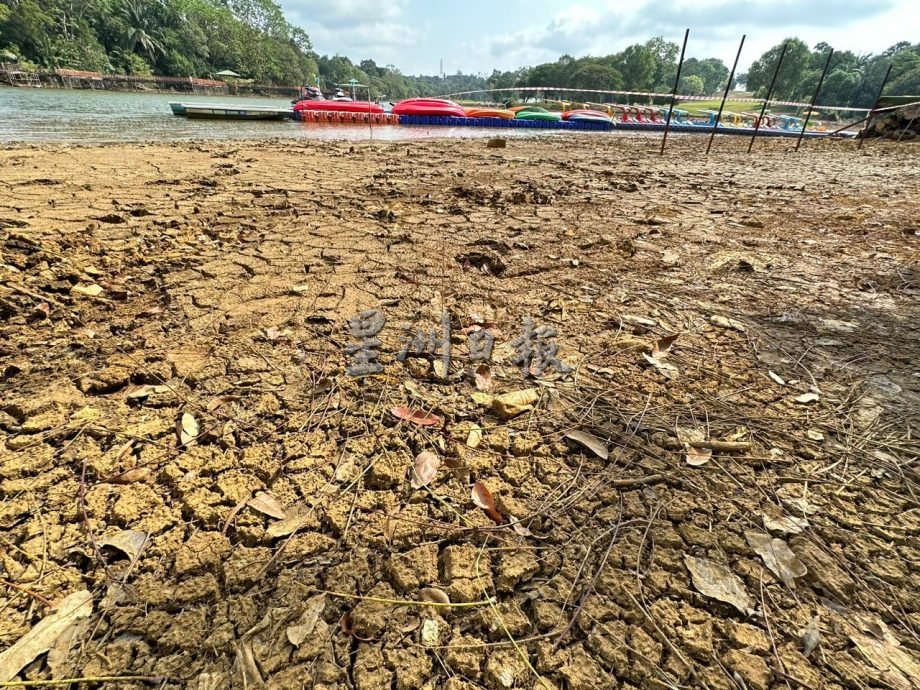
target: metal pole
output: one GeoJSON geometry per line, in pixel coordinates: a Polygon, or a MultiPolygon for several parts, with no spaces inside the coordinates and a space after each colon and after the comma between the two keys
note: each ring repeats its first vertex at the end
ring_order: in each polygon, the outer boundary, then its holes
{"type": "Polygon", "coordinates": [[[732,84],[740,56],[746,38],[743,34],[728,80],[713,128],[706,149],[706,154],[709,154],[714,137],[723,112],[724,106],[732,84]]]}
{"type": "Polygon", "coordinates": [[[828,57],[821,75],[818,82],[817,87],[807,113],[795,147],[795,151],[798,151],[804,136],[806,128],[809,122],[810,116],[818,98],[820,91],[829,68],[835,50],[832,47],[829,52],[828,57]]]}
{"type": "Polygon", "coordinates": [[[660,152],[660,155],[663,155],[665,148],[672,115],[676,100],[676,96],[679,84],[684,56],[689,34],[689,28],[687,28],[685,33],[676,75],[674,87],[672,94],[671,103],[667,115],[660,152]]]}
{"type": "Polygon", "coordinates": [[[893,65],[890,63],[887,69],[873,106],[869,113],[863,132],[863,136],[861,137],[857,147],[857,151],[861,149],[866,136],[867,135],[874,116],[878,108],[882,95],[883,90],[887,83],[893,65]]]}
{"type": "Polygon", "coordinates": [[[786,52],[788,48],[788,43],[784,43],[777,64],[769,89],[762,108],[760,116],[755,123],[755,129],[748,147],[748,153],[752,152],[751,151],[769,102],[772,96],[778,74],[786,52]]]}

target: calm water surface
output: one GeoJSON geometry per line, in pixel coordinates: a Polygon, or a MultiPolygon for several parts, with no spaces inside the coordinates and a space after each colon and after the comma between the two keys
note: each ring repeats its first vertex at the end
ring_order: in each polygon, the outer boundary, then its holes
{"type": "MultiPolygon", "coordinates": [[[[365,140],[371,138],[382,140],[404,140],[444,137],[490,137],[496,134],[491,128],[463,128],[400,126],[375,126],[372,133],[368,126],[322,125],[289,121],[263,122],[201,120],[172,116],[169,101],[217,104],[236,104],[289,107],[290,101],[282,99],[231,97],[214,97],[186,94],[130,93],[95,90],[77,90],[0,87],[0,142],[100,143],[126,141],[181,141],[197,139],[252,139],[281,137],[285,138],[365,140]]],[[[508,129],[501,132],[502,137],[546,135],[548,130],[531,130],[517,131],[508,129]]]]}

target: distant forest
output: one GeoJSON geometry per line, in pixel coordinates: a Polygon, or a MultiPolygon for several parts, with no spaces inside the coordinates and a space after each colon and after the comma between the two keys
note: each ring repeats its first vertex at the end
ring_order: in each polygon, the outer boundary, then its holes
{"type": "MultiPolygon", "coordinates": [[[[676,73],[678,45],[659,36],[607,56],[575,58],[565,54],[555,62],[484,75],[408,76],[392,65],[380,66],[368,58],[356,64],[344,56],[317,55],[305,30],[289,24],[276,0],[0,0],[0,52],[15,55],[25,67],[207,78],[219,71],[230,69],[257,83],[292,85],[320,82],[324,88],[354,79],[391,99],[493,88],[552,86],[585,89],[627,89],[639,91],[671,91],[676,73]]],[[[920,95],[920,45],[904,41],[875,56],[837,49],[821,93],[821,104],[870,106],[889,63],[894,66],[886,95],[920,95]]],[[[807,100],[813,92],[831,46],[822,42],[811,48],[801,40],[791,37],[773,97],[783,100],[807,100]]],[[[689,59],[684,64],[679,91],[686,95],[713,95],[723,90],[730,71],[720,58],[689,59]]],[[[766,93],[782,42],[759,57],[745,74],[736,75],[735,85],[762,96],[766,93]]]]}

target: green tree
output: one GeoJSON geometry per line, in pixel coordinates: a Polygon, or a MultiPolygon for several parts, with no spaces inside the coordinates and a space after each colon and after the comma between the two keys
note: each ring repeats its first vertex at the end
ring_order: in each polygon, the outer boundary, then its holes
{"type": "MultiPolygon", "coordinates": [[[[779,100],[793,100],[804,96],[809,91],[808,76],[811,59],[811,51],[802,39],[790,38],[783,42],[788,45],[776,82],[773,98],[779,100]]],[[[765,96],[774,74],[783,44],[778,44],[767,51],[751,65],[748,74],[747,88],[760,97],[765,96]]]]}
{"type": "Polygon", "coordinates": [[[687,75],[682,74],[680,82],[679,91],[681,94],[697,96],[704,95],[706,92],[704,80],[699,76],[695,74],[687,75]]]}
{"type": "Polygon", "coordinates": [[[128,53],[133,53],[139,50],[153,62],[160,55],[166,52],[162,40],[162,20],[158,14],[158,10],[162,8],[162,4],[156,1],[144,0],[120,0],[118,11],[126,25],[125,46],[128,53]]]}

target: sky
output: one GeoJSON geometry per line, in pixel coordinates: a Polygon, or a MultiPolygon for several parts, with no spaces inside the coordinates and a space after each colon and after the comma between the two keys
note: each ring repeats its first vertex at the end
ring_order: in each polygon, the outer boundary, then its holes
{"type": "Polygon", "coordinates": [[[555,60],[561,55],[606,55],[659,34],[680,44],[685,28],[691,28],[687,57],[718,57],[730,66],[742,34],[748,34],[738,70],[742,71],[770,47],[795,34],[812,46],[823,40],[837,49],[876,54],[898,41],[920,42],[920,0],[633,0],[617,2],[594,0],[465,0],[461,3],[442,0],[279,0],[289,20],[307,30],[319,54],[343,54],[356,62],[369,57],[381,65],[393,64],[405,74],[438,74],[442,59],[444,71],[491,74],[492,69],[508,70],[555,60]]]}

